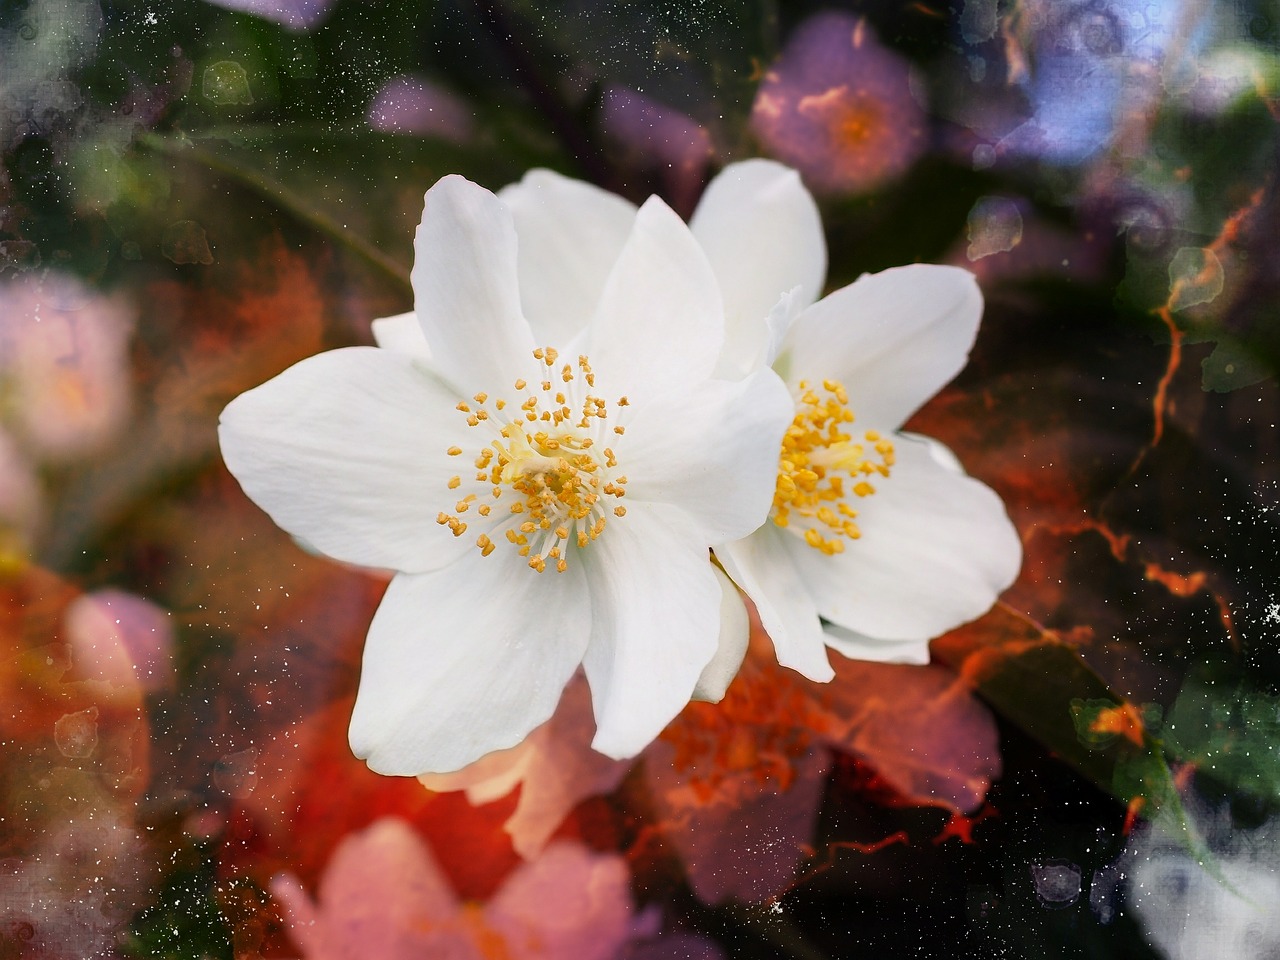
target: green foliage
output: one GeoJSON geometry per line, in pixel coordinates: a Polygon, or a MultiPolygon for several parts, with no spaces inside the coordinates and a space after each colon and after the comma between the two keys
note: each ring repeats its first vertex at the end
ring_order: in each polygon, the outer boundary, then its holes
{"type": "Polygon", "coordinates": [[[130,925],[123,945],[124,955],[141,960],[231,960],[233,955],[230,929],[215,899],[217,884],[214,850],[211,844],[189,846],[174,855],[175,867],[158,890],[156,903],[139,912],[130,925]]]}

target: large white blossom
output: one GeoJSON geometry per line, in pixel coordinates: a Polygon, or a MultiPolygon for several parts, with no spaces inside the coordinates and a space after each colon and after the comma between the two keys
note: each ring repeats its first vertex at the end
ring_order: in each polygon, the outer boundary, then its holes
{"type": "MultiPolygon", "coordinates": [[[[984,304],[973,275],[955,267],[912,265],[865,276],[819,300],[826,274],[826,248],[817,207],[795,172],[773,161],[753,160],[730,165],[709,184],[689,224],[717,279],[725,309],[726,341],[717,369],[722,376],[741,377],[772,363],[791,389],[794,419],[780,454],[772,518],[749,537],[721,543],[715,552],[727,571],[755,603],[781,662],[820,682],[832,676],[827,647],[852,658],[896,662],[928,662],[928,640],[983,614],[1018,574],[1022,546],[997,495],[966,474],[953,454],[938,442],[899,432],[904,422],[963,368],[977,332],[984,304]]],[[[499,194],[512,210],[521,242],[518,262],[525,313],[569,336],[585,323],[638,214],[633,204],[593,186],[539,169],[499,194]]],[[[380,346],[410,353],[425,348],[414,317],[408,314],[375,322],[374,332],[380,346]]]]}
{"type": "Polygon", "coordinates": [[[414,348],[346,348],[311,357],[230,403],[220,418],[223,458],[246,492],[284,529],[336,559],[396,571],[369,630],[350,734],[351,748],[377,771],[402,775],[455,770],[489,751],[510,747],[550,716],[567,682],[581,664],[590,683],[597,726],[594,748],[616,757],[635,755],[682,709],[717,650],[723,593],[707,554],[711,546],[748,535],[765,519],[774,487],[778,444],[792,414],[787,390],[771,370],[736,379],[713,378],[725,342],[724,309],[713,268],[684,223],[656,197],[627,215],[616,245],[594,260],[592,223],[574,237],[517,232],[525,212],[460,177],[446,177],[429,191],[416,240],[414,348]],[[530,286],[530,261],[550,272],[530,286]],[[593,270],[589,292],[574,279],[593,270]]]}

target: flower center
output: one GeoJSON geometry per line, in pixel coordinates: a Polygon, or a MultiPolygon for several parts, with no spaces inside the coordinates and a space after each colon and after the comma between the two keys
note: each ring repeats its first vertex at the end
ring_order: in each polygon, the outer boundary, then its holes
{"type": "MultiPolygon", "coordinates": [[[[586,357],[580,355],[576,366],[566,362],[557,370],[558,352],[549,347],[533,350],[533,355],[546,369],[539,391],[532,391],[524,379],[514,381],[516,393],[528,391],[518,408],[501,397],[494,400],[490,412],[488,394],[476,393],[473,405],[464,401],[456,405],[470,426],[489,435],[474,458],[475,473],[465,480],[461,473],[449,479],[448,489],[462,492],[452,513],[441,511],[436,522],[449,527],[454,536],[463,536],[469,525],[462,517],[473,509],[487,528],[475,540],[484,557],[496,550],[496,539],[505,537],[536,572],[544,572],[550,564],[560,573],[568,569],[568,553],[599,539],[607,524],[607,514],[622,518],[627,509],[618,502],[624,496],[627,477],[617,472],[618,460],[612,448],[599,442],[610,420],[609,403],[592,392],[596,380],[586,357]]],[[[614,419],[630,404],[625,395],[614,402],[614,419]]],[[[612,424],[611,431],[616,437],[626,433],[623,424],[612,424]]],[[[446,451],[449,456],[463,456],[463,449],[455,445],[446,451]]]]}
{"type": "Polygon", "coordinates": [[[855,521],[858,513],[850,505],[851,500],[876,493],[868,478],[876,475],[887,478],[894,461],[894,445],[874,430],[865,431],[860,442],[846,429],[854,420],[845,389],[838,381],[824,380],[820,391],[812,389],[806,380],[799,383],[800,396],[796,414],[783,439],[771,518],[778,527],[798,527],[808,545],[829,555],[844,552],[846,539],[855,540],[862,535],[855,521]]]}

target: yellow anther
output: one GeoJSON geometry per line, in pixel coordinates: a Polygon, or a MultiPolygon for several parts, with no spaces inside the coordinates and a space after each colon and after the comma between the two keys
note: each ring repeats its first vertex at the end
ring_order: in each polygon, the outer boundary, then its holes
{"type": "Polygon", "coordinates": [[[618,399],[617,404],[619,407],[623,407],[628,406],[630,402],[628,396],[623,396],[618,399]]]}
{"type": "Polygon", "coordinates": [[[454,476],[449,480],[447,485],[449,489],[456,489],[460,486],[461,482],[461,476],[454,476]]]}
{"type": "MultiPolygon", "coordinates": [[[[608,402],[590,394],[580,401],[581,416],[576,421],[565,392],[553,392],[551,379],[540,381],[547,405],[535,394],[521,400],[514,420],[462,402],[457,406],[472,427],[483,421],[494,422],[500,436],[479,447],[473,458],[477,482],[487,484],[494,499],[508,497],[508,511],[497,511],[496,527],[537,572],[553,563],[558,571],[567,570],[569,544],[582,548],[603,534],[608,511],[621,518],[627,511],[616,502],[624,495],[625,477],[611,477],[619,462],[611,448],[596,454],[597,421],[608,419],[608,402]]],[[[467,529],[460,517],[474,505],[479,516],[488,517],[494,512],[490,503],[476,504],[478,493],[471,493],[456,501],[453,514],[441,512],[439,520],[457,536],[467,529]]],[[[572,364],[560,364],[555,349],[541,346],[533,355],[547,366],[549,377],[556,371],[566,383],[578,374],[572,364]]],[[[495,547],[490,531],[476,539],[476,545],[486,557],[495,547]]],[[[473,396],[476,405],[489,402],[490,395],[481,391],[473,396]]],[[[590,379],[590,367],[584,355],[577,366],[590,379]]],[[[450,490],[461,486],[460,476],[449,481],[450,490]]],[[[449,455],[462,455],[463,447],[449,447],[449,455]]],[[[496,411],[504,410],[504,400],[494,400],[496,411]]],[[[525,389],[526,381],[516,380],[517,391],[525,389]]],[[[617,436],[625,432],[622,426],[614,426],[617,436]]]]}
{"type": "Polygon", "coordinates": [[[625,429],[622,425],[618,425],[613,428],[614,433],[618,435],[622,435],[625,433],[625,429]]]}
{"type": "Polygon", "coordinates": [[[456,409],[461,412],[467,413],[470,412],[470,407],[465,401],[461,401],[456,405],[456,409]]]}
{"type": "Polygon", "coordinates": [[[864,431],[863,439],[875,449],[873,455],[846,431],[854,419],[845,389],[837,380],[823,379],[820,391],[803,381],[798,384],[797,412],[782,441],[771,517],[776,526],[797,528],[808,545],[830,556],[845,551],[846,541],[860,538],[861,532],[853,520],[858,514],[846,501],[847,496],[865,497],[875,493],[875,488],[864,478],[874,476],[889,477],[894,453],[892,442],[873,430],[864,431]]]}

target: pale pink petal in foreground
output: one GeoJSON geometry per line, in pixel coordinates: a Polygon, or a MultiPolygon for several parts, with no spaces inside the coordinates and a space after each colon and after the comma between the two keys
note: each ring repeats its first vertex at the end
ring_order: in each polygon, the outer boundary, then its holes
{"type": "Polygon", "coordinates": [[[591,797],[607,795],[615,790],[633,764],[632,760],[618,761],[589,748],[595,729],[588,686],[577,680],[567,688],[559,710],[538,732],[515,812],[505,825],[517,852],[527,859],[535,857],[565,818],[579,803],[591,797]]]}
{"type": "Polygon", "coordinates": [[[573,809],[586,798],[611,794],[631,767],[632,761],[617,761],[589,748],[595,731],[589,688],[581,675],[569,684],[554,715],[517,747],[489,754],[455,774],[425,775],[419,778],[428,788],[439,792],[465,789],[472,804],[487,803],[503,797],[519,784],[521,792],[514,812],[504,825],[517,852],[526,859],[534,859],[573,809]]]}
{"type": "Polygon", "coordinates": [[[428,849],[405,823],[387,818],[342,840],[321,879],[319,901],[314,903],[294,877],[277,877],[271,884],[271,892],[285,907],[291,935],[306,960],[356,960],[363,957],[377,957],[381,960],[407,960],[422,957],[472,958],[469,939],[459,922],[460,904],[428,849]]]}
{"type": "Polygon", "coordinates": [[[521,867],[512,875],[485,908],[484,917],[490,929],[505,939],[510,956],[535,960],[611,960],[630,937],[632,908],[627,867],[619,855],[594,853],[575,843],[556,843],[549,846],[538,859],[521,867]]]}
{"type": "Polygon", "coordinates": [[[316,903],[293,877],[277,877],[270,890],[283,905],[293,940],[301,949],[304,960],[423,960],[481,960],[498,956],[531,960],[611,960],[632,935],[629,877],[622,857],[595,853],[570,842],[550,846],[538,860],[516,869],[486,906],[461,903],[424,842],[402,820],[384,819],[342,841],[324,873],[316,903]]]}

